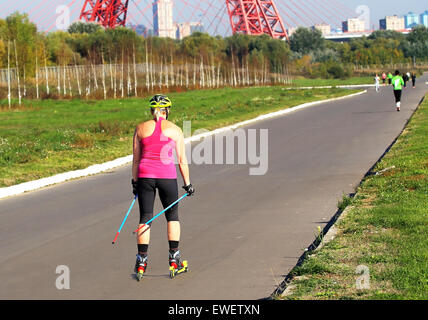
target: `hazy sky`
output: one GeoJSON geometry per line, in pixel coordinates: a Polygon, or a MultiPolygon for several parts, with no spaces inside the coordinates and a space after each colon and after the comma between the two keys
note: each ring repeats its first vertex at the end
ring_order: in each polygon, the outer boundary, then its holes
{"type": "MultiPolygon", "coordinates": [[[[56,9],[59,5],[69,5],[71,9],[71,22],[77,19],[82,6],[85,0],[0,0],[0,18],[4,18],[12,12],[18,10],[18,11],[30,13],[30,18],[37,23],[40,30],[55,30],[57,16],[56,9]]],[[[378,20],[386,15],[402,15],[410,11],[420,14],[428,9],[428,2],[424,0],[373,0],[369,1],[365,0],[311,0],[315,2],[326,3],[339,2],[348,7],[350,12],[354,11],[359,5],[366,5],[370,8],[371,18],[371,22],[370,27],[374,25],[377,29],[379,24],[378,20]]],[[[211,21],[215,19],[217,12],[224,16],[221,20],[221,28],[229,29],[227,16],[225,17],[225,0],[176,0],[175,16],[174,19],[178,21],[190,20],[187,16],[201,3],[205,3],[205,7],[214,6],[209,8],[212,16],[211,21]],[[192,3],[193,8],[190,10],[181,10],[182,2],[192,3]]],[[[128,19],[134,23],[137,21],[142,24],[148,25],[152,24],[151,19],[152,16],[150,8],[150,3],[154,0],[131,0],[129,5],[133,8],[128,19]],[[135,3],[139,4],[137,9],[135,3]]],[[[290,10],[286,9],[286,5],[293,7],[292,3],[311,3],[304,0],[276,0],[278,7],[282,6],[283,10],[287,10],[288,14],[293,16],[290,10]]],[[[197,12],[191,17],[194,21],[199,20],[197,12]]],[[[286,17],[282,17],[291,24],[290,19],[286,17]]],[[[208,25],[210,21],[204,21],[204,25],[208,25]]],[[[333,4],[330,8],[336,8],[333,4]]]]}

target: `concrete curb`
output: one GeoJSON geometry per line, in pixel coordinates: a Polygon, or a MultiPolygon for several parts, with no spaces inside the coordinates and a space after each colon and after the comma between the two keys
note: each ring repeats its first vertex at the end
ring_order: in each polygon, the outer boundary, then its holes
{"type": "MultiPolygon", "coordinates": [[[[318,245],[312,252],[312,254],[309,254],[305,259],[305,261],[311,258],[312,255],[314,255],[327,244],[333,240],[336,236],[338,232],[337,224],[342,220],[343,220],[354,207],[349,205],[339,216],[332,226],[328,230],[326,234],[322,237],[321,241],[318,245]]],[[[292,294],[294,289],[296,288],[296,284],[303,276],[301,277],[292,277],[286,282],[284,290],[280,295],[282,297],[286,297],[292,294]]]]}
{"type": "Polygon", "coordinates": [[[359,85],[347,85],[329,86],[321,86],[303,87],[296,87],[284,88],[281,90],[302,90],[321,89],[342,88],[360,88],[375,87],[375,84],[363,84],[359,85]]]}
{"type": "MultiPolygon", "coordinates": [[[[26,192],[33,191],[49,186],[75,179],[81,178],[100,173],[128,164],[132,161],[132,155],[116,159],[115,159],[115,160],[100,164],[96,164],[84,169],[62,173],[57,175],[8,187],[0,188],[0,199],[18,195],[26,192]]],[[[328,102],[346,99],[366,93],[367,90],[341,97],[323,100],[307,103],[275,112],[259,116],[255,118],[241,122],[228,126],[194,136],[185,139],[185,144],[201,140],[206,137],[247,125],[263,120],[287,114],[302,109],[328,102]]]]}

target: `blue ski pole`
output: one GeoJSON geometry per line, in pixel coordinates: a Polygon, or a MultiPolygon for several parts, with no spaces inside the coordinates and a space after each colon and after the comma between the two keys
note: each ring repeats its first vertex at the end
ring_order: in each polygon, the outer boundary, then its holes
{"type": "Polygon", "coordinates": [[[124,225],[136,201],[137,197],[137,195],[135,195],[134,199],[124,219],[114,239],[112,243],[114,245],[124,225]]]}
{"type": "Polygon", "coordinates": [[[161,215],[168,210],[181,201],[186,197],[189,195],[187,193],[180,198],[174,202],[158,214],[154,217],[148,221],[144,224],[139,227],[138,229],[133,232],[134,234],[141,230],[144,226],[146,226],[152,222],[161,215]]]}

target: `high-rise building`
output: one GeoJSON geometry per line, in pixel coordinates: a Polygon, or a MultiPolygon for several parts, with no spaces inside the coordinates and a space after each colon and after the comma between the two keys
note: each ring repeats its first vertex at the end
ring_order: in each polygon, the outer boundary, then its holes
{"type": "Polygon", "coordinates": [[[290,38],[295,32],[296,32],[299,27],[289,27],[291,28],[287,29],[287,33],[290,38]]]}
{"type": "Polygon", "coordinates": [[[162,37],[167,37],[175,39],[176,35],[176,29],[173,22],[173,0],[154,0],[153,5],[153,15],[154,27],[155,35],[162,37]]]}
{"type": "Polygon", "coordinates": [[[405,27],[404,18],[399,18],[399,17],[395,15],[393,16],[386,16],[386,18],[380,20],[380,29],[383,30],[388,30],[401,31],[405,29],[405,27]]]}
{"type": "Polygon", "coordinates": [[[409,14],[404,15],[405,27],[406,29],[410,29],[418,25],[419,25],[419,16],[416,14],[412,12],[407,13],[409,14]]]}
{"type": "Polygon", "coordinates": [[[365,21],[357,18],[352,18],[354,19],[349,19],[343,22],[342,24],[342,28],[343,32],[347,32],[351,33],[356,32],[361,32],[365,31],[365,21]]]}
{"type": "Polygon", "coordinates": [[[182,39],[188,36],[189,36],[195,32],[203,32],[204,28],[203,29],[203,24],[200,22],[186,22],[182,23],[177,23],[176,26],[176,38],[181,40],[182,39]]]}
{"type": "Polygon", "coordinates": [[[128,24],[128,27],[132,29],[139,35],[145,37],[150,37],[154,36],[154,32],[152,29],[148,29],[145,25],[137,24],[139,25],[128,24]]]}
{"type": "Polygon", "coordinates": [[[425,12],[420,15],[420,23],[426,27],[428,28],[428,10],[425,11],[425,12]]]}
{"type": "Polygon", "coordinates": [[[312,29],[315,29],[321,31],[322,35],[327,35],[331,34],[331,26],[328,24],[317,24],[313,26],[312,29]]]}

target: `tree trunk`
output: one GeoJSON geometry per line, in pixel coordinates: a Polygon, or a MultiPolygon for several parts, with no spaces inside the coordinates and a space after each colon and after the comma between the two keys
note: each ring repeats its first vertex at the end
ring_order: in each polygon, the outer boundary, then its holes
{"type": "Polygon", "coordinates": [[[61,75],[60,75],[61,73],[58,66],[54,69],[56,70],[57,82],[57,88],[58,94],[60,97],[61,93],[61,75]]]}
{"type": "Polygon", "coordinates": [[[35,58],[37,59],[35,59],[36,65],[35,75],[36,77],[36,96],[38,100],[39,98],[39,72],[38,61],[38,57],[37,46],[36,49],[36,54],[35,58]]]}
{"type": "Polygon", "coordinates": [[[114,74],[114,99],[118,98],[117,97],[117,54],[115,57],[114,74]]]}
{"type": "Polygon", "coordinates": [[[68,75],[67,80],[68,78],[69,92],[69,93],[71,99],[73,95],[72,94],[71,78],[71,72],[69,68],[68,69],[68,75]]]}
{"type": "Polygon", "coordinates": [[[50,93],[49,86],[49,81],[47,65],[47,59],[45,47],[44,46],[44,51],[45,63],[45,67],[46,83],[46,87],[47,95],[51,94],[50,93]]]}
{"type": "Polygon", "coordinates": [[[121,89],[121,97],[123,100],[124,96],[124,49],[122,49],[122,57],[121,74],[121,85],[120,83],[121,89]]]}
{"type": "Polygon", "coordinates": [[[165,59],[165,83],[167,88],[169,88],[169,69],[167,61],[167,59],[165,59]]]}
{"type": "Polygon", "coordinates": [[[105,65],[103,49],[101,53],[102,57],[102,80],[103,88],[104,100],[108,99],[107,98],[106,86],[105,71],[105,65]]]}
{"type": "Polygon", "coordinates": [[[147,40],[146,43],[146,83],[147,91],[149,91],[150,87],[150,75],[149,66],[148,53],[147,40]]]}
{"type": "Polygon", "coordinates": [[[64,97],[65,97],[67,93],[66,90],[66,69],[64,64],[63,71],[63,77],[64,75],[63,80],[64,80],[63,85],[64,97]]]}
{"type": "Polygon", "coordinates": [[[138,85],[136,63],[135,46],[135,41],[133,44],[133,56],[134,74],[134,89],[135,97],[139,96],[138,95],[138,85]]]}
{"type": "Polygon", "coordinates": [[[18,58],[16,44],[16,40],[14,40],[15,58],[16,61],[17,77],[18,91],[19,105],[21,105],[22,96],[21,95],[20,76],[19,73],[19,69],[18,58]]]}
{"type": "Polygon", "coordinates": [[[160,91],[162,87],[163,69],[163,60],[161,60],[160,71],[159,80],[158,84],[160,91]]]}
{"type": "Polygon", "coordinates": [[[26,86],[26,69],[24,64],[23,71],[23,82],[24,90],[23,95],[25,98],[27,93],[26,86]]]}
{"type": "Polygon", "coordinates": [[[74,53],[73,55],[75,63],[76,78],[78,87],[79,96],[83,95],[82,94],[81,89],[80,80],[79,67],[78,69],[76,58],[74,53]]]}
{"type": "Polygon", "coordinates": [[[174,71],[174,64],[173,55],[171,55],[171,85],[174,86],[175,86],[174,71]]]}
{"type": "Polygon", "coordinates": [[[11,84],[10,67],[10,41],[8,41],[8,74],[8,100],[9,110],[11,107],[11,84]]]}
{"type": "Polygon", "coordinates": [[[187,59],[185,63],[186,79],[186,88],[190,87],[189,86],[189,74],[187,59]]]}
{"type": "Polygon", "coordinates": [[[194,58],[193,71],[193,87],[197,86],[196,85],[196,58],[194,58]]]}

